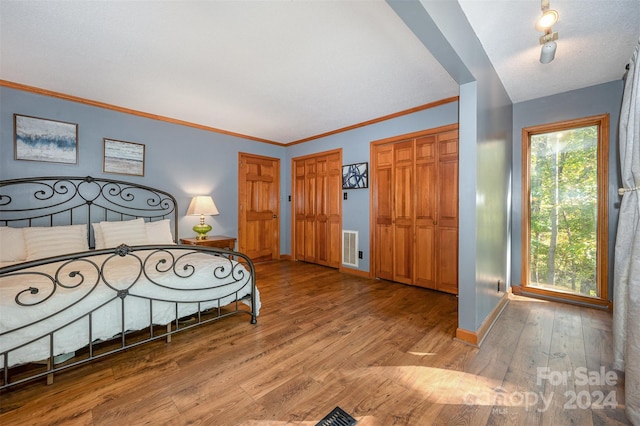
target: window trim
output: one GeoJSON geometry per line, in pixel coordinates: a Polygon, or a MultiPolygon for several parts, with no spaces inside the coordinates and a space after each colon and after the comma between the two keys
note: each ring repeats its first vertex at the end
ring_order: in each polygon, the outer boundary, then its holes
{"type": "Polygon", "coordinates": [[[522,189],[521,246],[521,286],[514,289],[514,293],[529,296],[553,299],[611,309],[608,291],[608,234],[609,223],[608,219],[609,201],[608,192],[609,170],[609,114],[594,116],[522,128],[522,189]],[[596,279],[599,290],[599,297],[586,296],[567,292],[556,291],[528,286],[529,279],[530,235],[530,138],[534,135],[589,126],[598,126],[598,187],[597,238],[597,268],[596,279]]]}

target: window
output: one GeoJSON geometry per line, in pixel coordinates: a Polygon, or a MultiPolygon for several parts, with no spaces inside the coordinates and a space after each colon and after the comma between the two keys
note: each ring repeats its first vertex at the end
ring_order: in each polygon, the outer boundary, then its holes
{"type": "Polygon", "coordinates": [[[522,292],[557,297],[600,305],[608,304],[607,280],[608,226],[608,115],[599,116],[527,128],[523,129],[523,185],[522,292]]]}

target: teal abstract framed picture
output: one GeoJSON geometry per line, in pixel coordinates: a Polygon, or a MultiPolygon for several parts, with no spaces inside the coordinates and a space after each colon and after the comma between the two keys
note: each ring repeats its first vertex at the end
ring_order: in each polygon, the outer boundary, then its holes
{"type": "Polygon", "coordinates": [[[78,164],[78,128],[77,124],[23,115],[14,114],[14,159],[19,160],[38,161],[71,164],[78,164]]]}

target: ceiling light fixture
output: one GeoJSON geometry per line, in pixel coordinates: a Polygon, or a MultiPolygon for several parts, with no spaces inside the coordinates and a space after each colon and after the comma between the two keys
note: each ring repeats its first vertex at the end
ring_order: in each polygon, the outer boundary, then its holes
{"type": "Polygon", "coordinates": [[[557,46],[556,41],[551,41],[544,44],[541,49],[540,60],[541,63],[544,64],[550,63],[554,59],[557,46]]]}
{"type": "Polygon", "coordinates": [[[558,12],[549,8],[550,7],[549,0],[541,0],[541,5],[542,15],[536,23],[536,29],[539,31],[544,31],[544,35],[540,37],[539,41],[542,46],[540,56],[540,63],[545,64],[549,63],[554,60],[557,47],[557,43],[554,41],[558,39],[558,33],[553,31],[552,27],[558,20],[558,12]]]}
{"type": "Polygon", "coordinates": [[[536,25],[536,29],[539,31],[545,31],[550,28],[557,23],[559,15],[557,11],[547,9],[549,10],[544,11],[541,17],[537,20],[536,25]]]}

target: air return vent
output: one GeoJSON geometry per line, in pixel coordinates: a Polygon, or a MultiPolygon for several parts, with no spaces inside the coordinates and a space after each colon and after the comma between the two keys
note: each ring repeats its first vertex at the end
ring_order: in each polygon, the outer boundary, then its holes
{"type": "Polygon", "coordinates": [[[358,268],[358,232],[354,231],[342,230],[342,264],[358,268]]]}
{"type": "Polygon", "coordinates": [[[342,409],[340,407],[336,407],[332,412],[327,415],[323,420],[316,424],[316,426],[353,426],[357,424],[357,420],[351,416],[342,409]]]}

